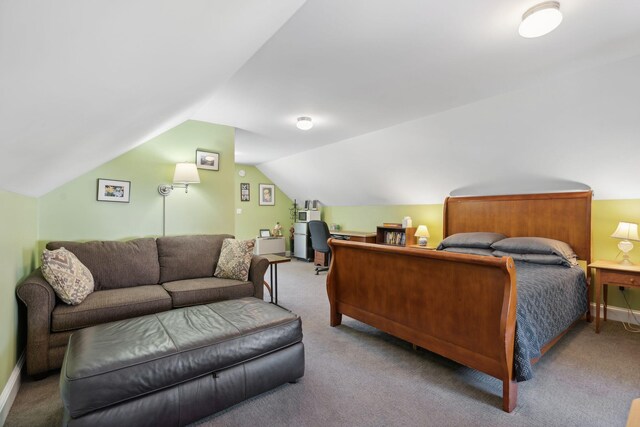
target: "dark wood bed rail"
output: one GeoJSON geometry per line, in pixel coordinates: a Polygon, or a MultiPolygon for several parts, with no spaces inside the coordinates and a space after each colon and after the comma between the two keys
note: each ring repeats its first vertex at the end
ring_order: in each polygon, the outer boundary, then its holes
{"type": "Polygon", "coordinates": [[[513,379],[513,363],[516,309],[515,269],[511,258],[491,258],[362,243],[330,239],[329,243],[333,253],[327,281],[327,289],[330,305],[330,321],[332,326],[340,325],[343,314],[460,363],[486,373],[503,381],[503,409],[510,412],[515,408],[517,397],[517,384],[513,379]]]}

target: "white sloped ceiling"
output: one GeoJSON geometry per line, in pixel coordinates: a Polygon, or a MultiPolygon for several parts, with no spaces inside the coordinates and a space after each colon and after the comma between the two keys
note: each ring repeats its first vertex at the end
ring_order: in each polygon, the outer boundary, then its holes
{"type": "Polygon", "coordinates": [[[0,188],[27,195],[38,196],[123,153],[154,136],[186,120],[274,34],[305,1],[301,0],[244,0],[240,1],[212,0],[186,0],[82,1],[78,0],[30,1],[8,0],[0,3],[0,188]]]}
{"type": "Polygon", "coordinates": [[[293,199],[318,199],[329,205],[401,204],[439,202],[451,191],[461,188],[476,192],[519,192],[589,185],[596,187],[596,197],[635,197],[638,193],[632,180],[620,180],[624,174],[637,178],[631,163],[640,153],[634,142],[640,120],[636,101],[640,83],[640,72],[634,59],[640,54],[640,2],[635,0],[561,0],[564,21],[554,32],[534,40],[518,36],[520,17],[536,1],[514,0],[402,0],[395,2],[379,0],[309,0],[215,95],[194,117],[236,126],[236,162],[255,164],[293,199]],[[311,116],[316,124],[312,130],[303,132],[294,127],[296,116],[311,116]],[[619,150],[631,150],[622,157],[619,150]]]}
{"type": "Polygon", "coordinates": [[[597,199],[640,199],[640,111],[639,56],[578,73],[543,81],[534,86],[350,139],[262,164],[258,168],[276,182],[288,196],[299,200],[317,199],[326,205],[372,205],[440,203],[452,192],[457,195],[484,194],[509,194],[576,190],[592,187],[597,199]]]}
{"type": "Polygon", "coordinates": [[[0,1],[0,188],[36,197],[107,161],[189,118],[236,127],[236,162],[256,165],[293,199],[318,199],[330,205],[440,202],[448,192],[513,191],[591,185],[599,198],[638,198],[635,160],[638,156],[640,75],[640,0],[560,0],[564,21],[554,32],[537,39],[522,39],[517,31],[522,13],[537,2],[530,0],[317,0],[55,1],[0,1]],[[294,128],[296,116],[311,115],[316,126],[306,133],[294,128]]]}

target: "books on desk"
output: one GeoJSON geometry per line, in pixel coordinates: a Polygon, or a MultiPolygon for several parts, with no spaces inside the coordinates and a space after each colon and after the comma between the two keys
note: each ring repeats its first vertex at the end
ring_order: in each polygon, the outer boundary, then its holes
{"type": "Polygon", "coordinates": [[[385,244],[401,246],[405,245],[406,238],[406,234],[403,230],[403,232],[388,231],[386,232],[385,233],[385,244]]]}

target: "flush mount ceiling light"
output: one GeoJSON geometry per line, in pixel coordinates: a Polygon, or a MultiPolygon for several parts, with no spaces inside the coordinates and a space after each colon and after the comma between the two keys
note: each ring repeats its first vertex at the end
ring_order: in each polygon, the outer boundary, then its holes
{"type": "Polygon", "coordinates": [[[562,14],[559,10],[560,6],[559,2],[553,1],[548,1],[536,5],[527,10],[522,17],[522,21],[519,27],[519,33],[522,37],[529,38],[533,38],[542,36],[552,31],[559,26],[563,19],[562,14]]]}
{"type": "Polygon", "coordinates": [[[313,123],[311,118],[309,117],[299,117],[298,116],[296,125],[298,129],[304,130],[308,130],[312,128],[313,127],[313,123]]]}

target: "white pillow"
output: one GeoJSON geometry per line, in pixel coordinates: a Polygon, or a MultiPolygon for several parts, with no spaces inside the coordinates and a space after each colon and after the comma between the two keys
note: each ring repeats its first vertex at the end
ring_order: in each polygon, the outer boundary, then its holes
{"type": "Polygon", "coordinates": [[[59,298],[67,304],[74,305],[80,304],[94,289],[94,280],[92,275],[88,268],[82,264],[74,254],[63,247],[52,251],[45,249],[42,256],[42,274],[52,287],[59,298]]]}

